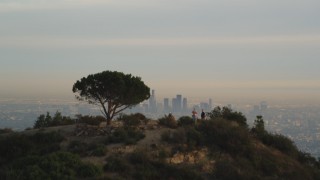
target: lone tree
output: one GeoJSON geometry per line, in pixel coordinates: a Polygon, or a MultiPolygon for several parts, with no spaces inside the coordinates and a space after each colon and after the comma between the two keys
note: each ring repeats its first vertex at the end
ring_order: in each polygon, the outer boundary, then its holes
{"type": "Polygon", "coordinates": [[[125,74],[121,72],[113,71],[102,71],[104,72],[89,75],[76,82],[73,86],[73,92],[79,94],[75,97],[81,101],[86,101],[90,104],[99,105],[102,109],[101,111],[107,120],[107,125],[110,125],[113,117],[122,111],[135,105],[149,98],[150,96],[150,88],[144,84],[140,77],[136,77],[129,74],[125,74]]]}

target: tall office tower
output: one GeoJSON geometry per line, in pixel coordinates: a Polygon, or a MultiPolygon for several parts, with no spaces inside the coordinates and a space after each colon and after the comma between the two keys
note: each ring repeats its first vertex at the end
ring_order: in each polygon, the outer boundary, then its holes
{"type": "Polygon", "coordinates": [[[182,111],[184,112],[188,112],[188,109],[187,98],[183,98],[183,106],[182,111]]]}
{"type": "Polygon", "coordinates": [[[181,112],[182,108],[182,95],[176,95],[177,107],[177,112],[181,112]]]}
{"type": "Polygon", "coordinates": [[[212,99],[210,97],[209,99],[209,106],[210,112],[213,108],[212,99]]]}
{"type": "Polygon", "coordinates": [[[149,102],[149,111],[153,113],[156,113],[157,111],[157,106],[155,94],[155,90],[152,90],[151,97],[150,95],[149,102]]]}
{"type": "Polygon", "coordinates": [[[170,112],[169,99],[170,98],[164,98],[164,111],[165,113],[169,113],[170,112]]]}
{"type": "Polygon", "coordinates": [[[172,98],[172,111],[174,112],[178,112],[178,111],[177,107],[178,109],[177,100],[176,98],[172,98]]]}
{"type": "Polygon", "coordinates": [[[145,103],[143,104],[142,105],[143,109],[143,113],[150,111],[149,105],[145,103]]]}

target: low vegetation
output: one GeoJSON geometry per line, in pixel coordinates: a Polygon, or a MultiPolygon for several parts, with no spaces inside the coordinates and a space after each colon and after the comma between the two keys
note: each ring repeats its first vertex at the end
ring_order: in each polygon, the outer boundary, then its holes
{"type": "Polygon", "coordinates": [[[54,115],[53,118],[48,111],[46,115],[45,114],[41,114],[36,120],[33,128],[37,129],[42,128],[53,127],[57,126],[70,125],[77,123],[81,123],[89,125],[94,125],[98,126],[101,123],[105,121],[105,118],[102,116],[87,116],[89,115],[84,116],[80,115],[82,114],[76,115],[75,119],[68,116],[62,116],[61,112],[57,111],[54,115]]]}
{"type": "Polygon", "coordinates": [[[138,143],[137,142],[145,137],[145,134],[141,131],[137,129],[130,127],[122,127],[117,129],[109,136],[108,136],[105,142],[106,144],[121,143],[125,143],[126,145],[130,145],[138,143]]]}
{"type": "Polygon", "coordinates": [[[0,129],[0,134],[10,133],[14,132],[12,129],[8,128],[2,128],[4,129],[0,129]]]}
{"type": "Polygon", "coordinates": [[[121,114],[118,118],[117,120],[121,122],[122,122],[125,127],[138,127],[140,125],[145,125],[151,120],[147,118],[145,118],[147,117],[140,113],[136,113],[134,114],[127,115],[125,114],[121,114]]]}
{"type": "Polygon", "coordinates": [[[135,151],[137,152],[130,153],[123,157],[117,156],[113,156],[106,159],[106,163],[104,167],[104,171],[107,172],[116,173],[120,175],[121,179],[157,179],[161,180],[172,179],[188,179],[199,180],[204,179],[199,172],[197,172],[190,167],[186,166],[181,166],[181,167],[168,164],[167,163],[154,160],[150,157],[147,156],[145,152],[139,151],[135,151]]]}
{"type": "Polygon", "coordinates": [[[317,179],[320,175],[320,161],[310,156],[310,154],[299,151],[292,141],[288,138],[282,135],[269,133],[264,128],[264,124],[262,116],[258,116],[255,125],[252,129],[248,128],[245,117],[240,113],[231,111],[226,108],[217,108],[212,111],[210,120],[200,121],[195,126],[182,126],[175,130],[169,130],[164,132],[161,137],[162,140],[172,145],[175,152],[182,152],[186,153],[203,148],[209,148],[211,156],[207,158],[215,160],[215,165],[212,171],[209,175],[210,179],[317,179]]]}
{"type": "Polygon", "coordinates": [[[94,143],[89,144],[78,140],[74,141],[71,141],[66,149],[70,152],[78,155],[83,157],[88,156],[97,156],[97,157],[101,156],[105,156],[107,152],[107,149],[105,145],[104,144],[94,143]]]}
{"type": "Polygon", "coordinates": [[[60,145],[60,144],[65,138],[57,132],[53,132],[47,133],[39,132],[32,135],[19,134],[15,133],[12,136],[0,137],[0,179],[73,179],[86,178],[100,176],[102,172],[100,168],[95,166],[95,165],[82,162],[78,156],[69,152],[62,151],[60,145]]]}
{"type": "Polygon", "coordinates": [[[36,121],[34,125],[34,128],[41,128],[57,126],[66,125],[74,124],[75,122],[75,120],[70,118],[71,117],[64,116],[59,112],[57,111],[53,117],[52,117],[48,111],[46,115],[45,114],[41,114],[36,121]]]}
{"type": "MultiPolygon", "coordinates": [[[[180,117],[177,121],[172,115],[164,116],[157,121],[160,128],[154,130],[154,123],[148,131],[142,129],[146,128],[152,122],[142,114],[121,115],[116,122],[117,126],[110,128],[110,132],[100,137],[91,137],[79,138],[74,140],[66,141],[69,137],[58,132],[44,132],[42,128],[33,133],[14,133],[9,130],[4,130],[5,134],[0,135],[0,179],[7,179],[147,179],[268,179],[304,179],[308,180],[319,179],[320,175],[320,160],[313,157],[309,154],[300,151],[290,139],[282,135],[270,133],[265,130],[263,116],[258,116],[252,128],[248,127],[245,116],[226,107],[216,107],[209,115],[209,120],[198,120],[196,124],[191,117],[180,117]],[[160,133],[149,138],[149,144],[137,143],[151,133],[160,133]],[[94,159],[100,159],[95,165],[88,163],[94,159]],[[156,141],[156,137],[161,140],[156,141]]],[[[87,123],[97,127],[103,121],[103,117],[79,116],[75,122],[87,123]]],[[[44,118],[50,120],[46,124],[55,125],[68,120],[59,113],[50,118],[48,113],[44,118]]],[[[43,117],[37,119],[42,122],[43,117]]]]}
{"type": "Polygon", "coordinates": [[[178,124],[175,118],[172,114],[168,114],[170,115],[166,115],[163,117],[158,119],[158,124],[160,125],[174,129],[178,127],[178,124]]]}

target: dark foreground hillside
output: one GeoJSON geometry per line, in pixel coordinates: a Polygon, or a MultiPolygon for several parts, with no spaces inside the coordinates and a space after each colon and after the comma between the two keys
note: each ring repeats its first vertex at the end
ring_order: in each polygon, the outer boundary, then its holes
{"type": "Polygon", "coordinates": [[[291,140],[281,135],[271,134],[265,131],[262,117],[258,118],[253,128],[249,129],[246,124],[245,118],[239,113],[230,111],[228,115],[211,114],[210,120],[200,120],[195,124],[190,117],[183,117],[176,121],[173,116],[166,116],[156,121],[147,121],[143,115],[131,115],[122,117],[119,121],[114,121],[111,127],[82,124],[77,124],[37,129],[16,133],[11,132],[0,135],[0,179],[143,179],[269,179],[311,179],[320,179],[320,162],[309,155],[298,150],[291,140]]]}

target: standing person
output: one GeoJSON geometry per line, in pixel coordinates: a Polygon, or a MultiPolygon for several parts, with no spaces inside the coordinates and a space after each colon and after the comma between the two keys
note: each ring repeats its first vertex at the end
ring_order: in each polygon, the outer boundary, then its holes
{"type": "Polygon", "coordinates": [[[192,117],[195,123],[196,123],[197,113],[195,109],[195,107],[192,112],[192,117]]]}
{"type": "Polygon", "coordinates": [[[204,111],[203,110],[202,108],[201,119],[204,120],[206,116],[204,111]]]}

